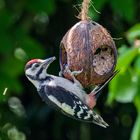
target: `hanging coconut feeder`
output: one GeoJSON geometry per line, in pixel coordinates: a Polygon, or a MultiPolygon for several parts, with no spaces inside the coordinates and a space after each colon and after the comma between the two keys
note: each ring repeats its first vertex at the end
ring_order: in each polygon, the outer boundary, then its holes
{"type": "MultiPolygon", "coordinates": [[[[80,74],[76,76],[77,80],[84,86],[82,87],[88,87],[104,83],[113,73],[116,65],[117,57],[117,53],[115,44],[112,38],[105,28],[99,24],[90,20],[82,20],[74,25],[64,36],[61,42],[60,47],[60,63],[61,71],[65,70],[64,69],[67,64],[69,68],[71,71],[76,71],[83,70],[80,74]]],[[[68,74],[64,73],[64,77],[69,79],[70,78],[68,74]]]]}

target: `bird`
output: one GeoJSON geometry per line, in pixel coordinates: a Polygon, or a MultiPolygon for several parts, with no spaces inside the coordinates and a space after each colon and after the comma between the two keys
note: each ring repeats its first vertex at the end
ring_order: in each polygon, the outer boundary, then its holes
{"type": "Polygon", "coordinates": [[[63,114],[68,116],[74,119],[85,122],[92,123],[96,124],[105,128],[109,126],[103,119],[100,115],[96,113],[93,109],[95,107],[96,103],[98,97],[100,92],[109,81],[115,76],[117,72],[114,72],[110,78],[103,84],[96,86],[94,90],[89,94],[87,94],[80,82],[74,76],[79,74],[83,71],[82,70],[78,71],[70,71],[69,67],[65,65],[65,70],[63,71],[67,73],[72,77],[73,81],[67,79],[61,76],[55,76],[47,73],[47,71],[50,65],[56,58],[57,57],[49,57],[51,58],[43,59],[33,59],[26,63],[25,68],[25,74],[28,79],[36,88],[39,95],[43,101],[51,107],[52,107],[63,113],[63,114]]]}

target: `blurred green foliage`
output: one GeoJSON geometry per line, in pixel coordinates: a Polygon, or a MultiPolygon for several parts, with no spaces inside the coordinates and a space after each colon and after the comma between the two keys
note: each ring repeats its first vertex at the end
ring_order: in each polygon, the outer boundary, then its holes
{"type": "MultiPolygon", "coordinates": [[[[39,140],[49,140],[53,139],[60,140],[66,139],[73,140],[89,140],[93,139],[114,140],[140,140],[140,15],[139,17],[140,4],[140,0],[92,0],[89,14],[92,19],[101,24],[109,30],[114,38],[121,37],[123,39],[115,41],[118,48],[118,63],[116,69],[120,70],[116,77],[110,82],[109,87],[104,90],[98,102],[96,109],[110,125],[109,129],[104,129],[94,125],[79,122],[66,117],[59,113],[51,109],[41,101],[34,88],[28,81],[24,75],[24,65],[29,59],[36,58],[44,58],[55,55],[59,59],[59,44],[63,36],[70,27],[78,21],[75,17],[78,13],[76,8],[73,8],[73,5],[77,6],[82,1],[66,0],[35,0],[37,1],[29,0],[0,0],[0,71],[0,140],[39,140]],[[9,89],[4,93],[5,88],[9,89]],[[96,10],[100,12],[100,14],[96,12],[96,10]]],[[[57,62],[53,64],[49,70],[53,74],[57,75],[59,71],[58,59],[57,62]]]]}
{"type": "Polygon", "coordinates": [[[119,52],[119,56],[117,65],[116,69],[119,69],[120,71],[118,75],[110,82],[109,89],[108,99],[107,102],[109,105],[115,100],[121,103],[133,103],[135,106],[137,110],[137,115],[138,113],[133,129],[131,136],[131,140],[139,140],[140,138],[140,115],[139,117],[140,111],[140,39],[139,41],[140,35],[140,28],[139,24],[136,24],[128,30],[126,34],[126,38],[130,44],[132,46],[130,47],[126,46],[128,45],[122,44],[118,51],[119,52]]]}

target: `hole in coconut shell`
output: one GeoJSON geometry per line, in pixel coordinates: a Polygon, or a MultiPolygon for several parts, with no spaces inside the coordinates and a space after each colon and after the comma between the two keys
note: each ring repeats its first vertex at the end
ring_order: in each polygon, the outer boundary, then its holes
{"type": "Polygon", "coordinates": [[[108,49],[109,48],[106,47],[102,48],[102,51],[107,51],[108,49]]]}
{"type": "Polygon", "coordinates": [[[112,48],[109,46],[104,46],[106,45],[102,46],[96,50],[96,51],[93,58],[93,64],[94,70],[97,74],[101,75],[105,75],[104,74],[109,72],[110,71],[111,71],[114,66],[114,63],[115,59],[114,61],[115,56],[114,56],[112,48]]]}
{"type": "Polygon", "coordinates": [[[95,53],[95,55],[100,53],[101,52],[101,48],[98,48],[95,53]]]}

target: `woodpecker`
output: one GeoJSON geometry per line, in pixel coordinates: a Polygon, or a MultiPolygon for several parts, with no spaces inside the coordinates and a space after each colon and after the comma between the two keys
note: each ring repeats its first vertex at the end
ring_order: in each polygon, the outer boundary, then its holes
{"type": "Polygon", "coordinates": [[[34,59],[29,61],[25,66],[25,74],[29,81],[36,87],[38,92],[40,96],[44,102],[60,111],[64,114],[74,119],[80,120],[85,122],[94,123],[101,126],[105,128],[109,126],[102,118],[102,117],[92,110],[96,104],[96,101],[102,88],[117,74],[115,72],[104,84],[96,86],[96,88],[89,94],[87,94],[80,83],[75,77],[75,75],[79,74],[83,71],[75,71],[71,72],[68,67],[69,66],[66,66],[64,72],[69,73],[74,81],[71,81],[63,77],[57,76],[52,75],[47,73],[47,70],[50,64],[57,58],[53,57],[52,57],[44,60],[40,59],[34,59]]]}

